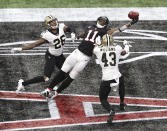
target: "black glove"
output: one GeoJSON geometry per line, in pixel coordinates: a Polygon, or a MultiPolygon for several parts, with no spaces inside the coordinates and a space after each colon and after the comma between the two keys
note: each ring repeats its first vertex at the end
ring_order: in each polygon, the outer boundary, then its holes
{"type": "Polygon", "coordinates": [[[138,17],[133,19],[132,19],[131,23],[130,21],[131,25],[132,25],[136,23],[137,23],[139,18],[138,17]]]}

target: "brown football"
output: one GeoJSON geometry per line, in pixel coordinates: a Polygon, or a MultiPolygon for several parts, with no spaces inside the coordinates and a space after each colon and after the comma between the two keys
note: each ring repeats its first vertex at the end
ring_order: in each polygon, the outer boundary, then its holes
{"type": "Polygon", "coordinates": [[[128,17],[131,19],[133,19],[139,17],[139,13],[135,11],[131,11],[128,13],[128,17]]]}

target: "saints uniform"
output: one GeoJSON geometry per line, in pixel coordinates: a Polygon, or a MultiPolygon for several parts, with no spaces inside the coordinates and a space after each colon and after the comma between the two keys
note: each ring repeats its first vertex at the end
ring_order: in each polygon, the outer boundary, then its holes
{"type": "Polygon", "coordinates": [[[63,54],[63,50],[65,38],[66,38],[65,33],[63,29],[65,25],[62,23],[59,24],[58,33],[56,35],[52,33],[48,30],[45,31],[41,33],[41,38],[45,39],[48,43],[49,47],[47,51],[46,52],[45,57],[46,63],[45,61],[44,71],[44,75],[45,75],[50,78],[51,75],[54,70],[55,65],[59,68],[57,69],[61,69],[62,66],[65,60],[65,58],[63,54]]]}
{"type": "MultiPolygon", "coordinates": [[[[123,77],[119,71],[118,62],[119,64],[119,59],[121,58],[121,54],[123,51],[122,47],[118,45],[113,44],[113,40],[111,35],[105,34],[102,39],[101,45],[95,47],[93,51],[93,52],[96,56],[102,69],[102,80],[100,86],[99,95],[101,103],[105,109],[109,112],[113,111],[115,109],[112,109],[112,108],[108,101],[107,101],[109,93],[111,90],[111,88],[116,89],[112,87],[114,87],[119,85],[119,91],[121,104],[120,109],[122,110],[124,109],[124,105],[123,104],[125,92],[124,81],[123,77]]],[[[130,48],[128,47],[127,47],[128,49],[130,48]]],[[[127,51],[126,52],[127,54],[127,51]]]]}
{"type": "Polygon", "coordinates": [[[106,81],[110,80],[117,79],[121,76],[121,73],[119,71],[118,65],[120,57],[121,57],[121,53],[123,50],[121,46],[117,45],[116,46],[106,47],[107,46],[99,47],[98,46],[94,48],[94,53],[98,59],[100,65],[102,69],[102,80],[106,81]]]}

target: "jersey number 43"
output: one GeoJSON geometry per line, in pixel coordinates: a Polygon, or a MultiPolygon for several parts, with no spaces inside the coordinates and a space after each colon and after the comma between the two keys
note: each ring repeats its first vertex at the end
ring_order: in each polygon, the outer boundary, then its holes
{"type": "Polygon", "coordinates": [[[104,64],[104,67],[111,66],[115,66],[116,64],[116,56],[115,52],[104,52],[102,55],[101,60],[104,64]]]}

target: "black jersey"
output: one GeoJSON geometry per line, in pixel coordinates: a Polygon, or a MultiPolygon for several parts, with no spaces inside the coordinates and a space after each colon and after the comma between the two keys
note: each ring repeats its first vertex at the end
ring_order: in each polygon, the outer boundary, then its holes
{"type": "Polygon", "coordinates": [[[85,36],[83,40],[79,46],[78,47],[79,50],[83,53],[89,56],[92,56],[94,47],[95,45],[95,38],[96,40],[97,36],[101,36],[101,37],[105,34],[107,33],[107,29],[106,27],[104,28],[97,28],[97,26],[95,25],[91,26],[90,26],[86,29],[85,34],[85,36]]]}

